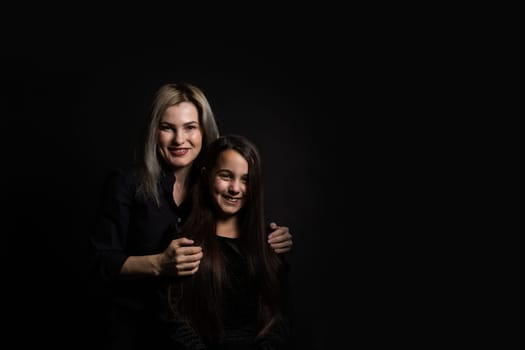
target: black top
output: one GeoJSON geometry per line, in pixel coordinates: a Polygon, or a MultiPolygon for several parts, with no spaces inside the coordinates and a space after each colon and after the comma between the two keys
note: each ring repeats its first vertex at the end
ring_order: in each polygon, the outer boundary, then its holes
{"type": "Polygon", "coordinates": [[[105,301],[107,301],[107,312],[110,330],[109,336],[112,341],[124,345],[111,347],[115,349],[141,349],[140,342],[134,337],[152,338],[148,328],[154,329],[151,317],[157,314],[158,300],[156,293],[158,287],[165,282],[166,278],[150,277],[123,279],[118,275],[127,256],[156,254],[164,251],[173,238],[175,232],[187,216],[189,209],[189,203],[183,203],[180,207],[175,204],[172,194],[175,178],[173,174],[163,173],[159,187],[160,207],[151,199],[147,199],[137,194],[139,175],[136,169],[124,170],[117,170],[110,174],[106,180],[98,213],[98,219],[90,237],[90,273],[104,290],[105,301]]]}
{"type": "Polygon", "coordinates": [[[255,282],[249,278],[249,273],[247,267],[247,261],[239,246],[238,239],[216,236],[220,243],[222,254],[225,264],[225,270],[228,278],[227,287],[224,291],[224,300],[222,305],[224,312],[224,325],[227,333],[229,329],[239,329],[244,327],[251,326],[255,330],[257,307],[257,291],[255,288],[255,282]]]}
{"type": "Polygon", "coordinates": [[[238,239],[216,236],[220,243],[221,250],[224,261],[227,280],[224,284],[222,308],[223,308],[224,337],[212,343],[205,343],[184,321],[171,320],[170,331],[173,344],[172,349],[197,349],[220,350],[241,349],[245,350],[254,349],[285,349],[286,330],[280,326],[264,337],[255,341],[257,330],[256,322],[257,316],[257,293],[255,280],[250,276],[245,256],[240,248],[238,239]]]}
{"type": "Polygon", "coordinates": [[[101,278],[107,281],[113,281],[118,279],[121,267],[128,256],[135,255],[157,254],[163,251],[174,236],[174,230],[188,214],[189,204],[184,203],[179,207],[175,204],[172,194],[175,177],[171,174],[163,173],[160,186],[160,208],[150,199],[143,198],[137,194],[138,174],[136,170],[125,171],[118,170],[109,175],[105,184],[96,227],[91,238],[91,243],[94,249],[94,260],[92,261],[98,270],[101,278]]]}

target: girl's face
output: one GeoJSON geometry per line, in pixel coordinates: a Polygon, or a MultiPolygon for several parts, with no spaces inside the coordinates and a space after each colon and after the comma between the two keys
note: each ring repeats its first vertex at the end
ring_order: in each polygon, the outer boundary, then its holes
{"type": "Polygon", "coordinates": [[[236,151],[231,149],[221,152],[219,158],[215,166],[212,170],[210,176],[211,188],[211,194],[217,206],[224,216],[229,216],[236,214],[244,205],[247,192],[248,174],[248,161],[236,151]]]}
{"type": "Polygon", "coordinates": [[[158,133],[158,145],[160,153],[164,160],[175,169],[189,167],[198,156],[202,148],[203,137],[198,115],[197,109],[191,102],[183,102],[167,108],[163,115],[159,124],[158,133]]]}

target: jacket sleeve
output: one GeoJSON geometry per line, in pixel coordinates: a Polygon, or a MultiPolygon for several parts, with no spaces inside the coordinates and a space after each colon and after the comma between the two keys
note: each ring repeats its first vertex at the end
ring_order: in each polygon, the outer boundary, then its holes
{"type": "Polygon", "coordinates": [[[119,276],[121,268],[128,256],[125,250],[127,242],[128,229],[130,220],[131,205],[135,192],[135,188],[132,184],[130,176],[124,174],[120,169],[111,173],[107,178],[104,184],[100,203],[98,208],[96,221],[91,231],[90,238],[90,252],[89,265],[90,271],[106,282],[114,280],[119,276]]]}

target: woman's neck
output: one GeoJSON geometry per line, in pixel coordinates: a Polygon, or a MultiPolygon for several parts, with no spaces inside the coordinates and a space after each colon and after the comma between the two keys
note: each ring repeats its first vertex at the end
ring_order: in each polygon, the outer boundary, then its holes
{"type": "Polygon", "coordinates": [[[186,180],[190,171],[191,167],[183,167],[185,168],[174,169],[174,173],[176,180],[173,186],[173,198],[176,204],[179,205],[183,202],[186,196],[186,191],[187,187],[186,180]]]}

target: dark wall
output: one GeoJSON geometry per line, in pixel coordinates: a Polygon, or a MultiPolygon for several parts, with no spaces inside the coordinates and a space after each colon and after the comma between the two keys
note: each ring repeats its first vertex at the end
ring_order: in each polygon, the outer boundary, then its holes
{"type": "MultiPolygon", "coordinates": [[[[222,134],[233,133],[249,136],[259,146],[263,159],[268,219],[289,226],[294,237],[294,247],[288,258],[291,264],[295,311],[294,336],[298,349],[327,349],[331,334],[342,325],[332,320],[334,308],[340,308],[339,299],[349,298],[343,288],[350,280],[333,273],[347,258],[341,256],[341,246],[334,237],[345,237],[344,226],[335,222],[339,214],[337,202],[346,201],[345,192],[348,187],[347,159],[336,157],[341,151],[342,122],[348,114],[344,95],[335,86],[344,73],[335,69],[336,58],[319,58],[319,46],[263,42],[257,45],[230,44],[216,41],[181,44],[125,55],[68,55],[6,56],[2,57],[2,97],[4,181],[9,228],[4,256],[8,259],[19,258],[16,270],[6,268],[6,275],[19,287],[8,292],[9,297],[22,302],[21,314],[36,317],[44,325],[37,333],[42,340],[54,343],[72,334],[89,334],[90,330],[77,326],[85,320],[86,275],[87,227],[92,220],[103,177],[113,168],[131,163],[139,146],[155,90],[164,83],[183,80],[199,86],[209,98],[222,134]],[[48,318],[53,316],[59,319],[50,323],[48,318]]],[[[12,316],[25,325],[26,320],[17,312],[12,316]]]]}

